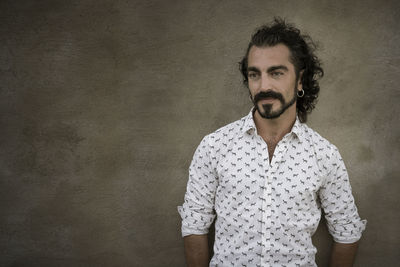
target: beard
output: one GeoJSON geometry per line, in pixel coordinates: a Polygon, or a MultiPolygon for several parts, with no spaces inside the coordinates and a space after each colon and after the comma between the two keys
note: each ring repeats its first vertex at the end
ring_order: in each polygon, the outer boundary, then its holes
{"type": "Polygon", "coordinates": [[[255,109],[259,113],[262,118],[269,119],[274,119],[279,117],[290,107],[297,101],[297,84],[294,89],[294,94],[292,99],[288,102],[285,101],[282,94],[272,91],[266,91],[260,92],[253,97],[252,100],[255,109]],[[280,101],[281,105],[281,106],[278,110],[274,111],[272,110],[273,108],[273,104],[262,104],[262,107],[264,111],[260,110],[258,103],[261,100],[266,98],[274,98],[280,101]]]}

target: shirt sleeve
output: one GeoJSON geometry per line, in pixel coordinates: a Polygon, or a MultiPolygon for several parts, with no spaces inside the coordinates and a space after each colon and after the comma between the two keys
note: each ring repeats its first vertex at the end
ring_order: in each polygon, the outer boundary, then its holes
{"type": "Polygon", "coordinates": [[[320,195],[321,205],[324,210],[327,223],[328,229],[335,242],[342,243],[353,243],[357,241],[361,238],[362,233],[365,229],[367,221],[360,219],[357,208],[354,201],[347,171],[340,154],[336,147],[334,147],[333,152],[328,163],[330,170],[326,177],[326,181],[319,194],[320,195]]]}
{"type": "Polygon", "coordinates": [[[211,147],[209,143],[209,136],[205,136],[195,152],[189,168],[189,178],[183,205],[178,207],[178,211],[182,219],[182,236],[185,236],[193,234],[207,234],[209,228],[215,217],[214,204],[215,195],[217,184],[217,176],[211,160],[211,147]]]}

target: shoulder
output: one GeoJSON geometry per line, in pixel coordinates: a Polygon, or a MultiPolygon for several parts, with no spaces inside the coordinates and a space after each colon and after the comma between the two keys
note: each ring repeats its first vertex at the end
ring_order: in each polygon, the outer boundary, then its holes
{"type": "Polygon", "coordinates": [[[316,131],[309,127],[305,124],[303,124],[305,136],[306,141],[312,146],[318,149],[318,151],[324,152],[324,153],[333,151],[337,150],[337,147],[324,137],[322,136],[316,131]]]}
{"type": "Polygon", "coordinates": [[[223,126],[208,134],[203,138],[198,148],[200,150],[207,154],[213,166],[216,167],[218,163],[221,159],[221,157],[225,156],[228,150],[235,141],[242,138],[243,134],[243,128],[246,121],[247,116],[245,116],[224,126],[223,126]]]}
{"type": "Polygon", "coordinates": [[[321,169],[325,169],[325,171],[329,171],[336,166],[336,162],[341,159],[341,157],[338,148],[328,140],[322,136],[316,131],[309,127],[305,124],[303,124],[304,132],[304,139],[307,144],[313,151],[319,165],[321,169]]]}
{"type": "Polygon", "coordinates": [[[212,132],[208,134],[203,138],[209,145],[214,146],[218,146],[218,145],[223,143],[230,139],[243,133],[243,127],[245,123],[247,116],[242,117],[242,118],[232,122],[219,128],[213,132],[212,132]]]}

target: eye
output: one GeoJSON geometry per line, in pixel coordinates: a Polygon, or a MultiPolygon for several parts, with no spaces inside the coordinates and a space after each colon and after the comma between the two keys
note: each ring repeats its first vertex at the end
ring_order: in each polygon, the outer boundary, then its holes
{"type": "Polygon", "coordinates": [[[258,73],[254,72],[249,72],[248,75],[249,80],[250,79],[254,79],[258,78],[259,74],[258,76],[258,73]]]}
{"type": "Polygon", "coordinates": [[[271,73],[271,76],[274,77],[279,77],[283,75],[285,73],[281,72],[275,71],[271,73]]]}

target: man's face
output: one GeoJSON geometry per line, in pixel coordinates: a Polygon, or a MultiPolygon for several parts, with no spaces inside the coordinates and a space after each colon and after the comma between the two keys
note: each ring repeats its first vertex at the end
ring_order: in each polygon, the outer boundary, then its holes
{"type": "Polygon", "coordinates": [[[278,117],[294,104],[296,103],[297,97],[297,90],[302,90],[300,79],[296,80],[295,66],[290,61],[290,51],[286,45],[279,44],[272,47],[258,47],[254,46],[250,49],[248,57],[248,84],[251,97],[255,107],[263,118],[269,119],[273,119],[278,117]]]}

